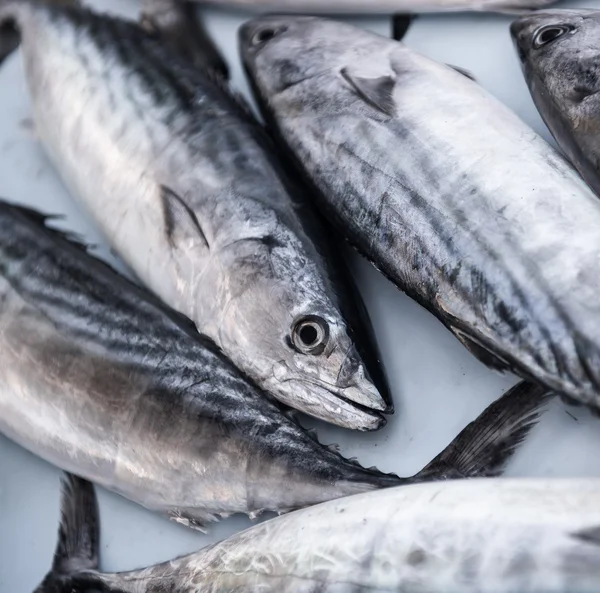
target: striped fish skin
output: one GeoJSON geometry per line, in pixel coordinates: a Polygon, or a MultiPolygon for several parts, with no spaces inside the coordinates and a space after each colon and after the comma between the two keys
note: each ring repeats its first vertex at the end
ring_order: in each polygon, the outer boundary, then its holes
{"type": "Polygon", "coordinates": [[[342,278],[338,263],[328,263],[328,239],[305,203],[283,176],[271,144],[244,104],[230,93],[221,77],[203,71],[133,23],[82,9],[27,3],[10,3],[0,10],[0,18],[14,18],[21,31],[26,71],[32,98],[36,132],[72,193],[88,208],[108,240],[140,280],[168,304],[193,320],[201,332],[211,337],[236,366],[283,403],[331,423],[358,430],[376,430],[386,422],[379,412],[393,409],[368,322],[349,279],[342,278]]]}
{"type": "Polygon", "coordinates": [[[532,378],[560,393],[596,407],[600,406],[600,308],[596,296],[600,288],[600,203],[573,168],[516,116],[467,77],[452,68],[433,61],[392,40],[343,24],[315,18],[263,17],[246,24],[239,33],[244,62],[269,122],[319,191],[320,206],[345,233],[349,240],[398,286],[439,317],[473,353],[490,366],[532,378]]]}
{"type": "MultiPolygon", "coordinates": [[[[81,562],[72,562],[81,572],[63,576],[51,573],[37,593],[70,593],[73,586],[99,587],[103,593],[181,592],[244,593],[345,593],[360,591],[423,593],[597,593],[600,573],[600,483],[597,479],[527,480],[490,479],[415,485],[353,496],[311,507],[255,526],[195,554],[136,571],[113,574],[97,572],[97,556],[88,560],[89,569],[81,570],[81,562]],[[59,589],[50,589],[49,584],[59,582],[59,589]]],[[[62,530],[72,523],[63,515],[62,530]]],[[[77,539],[85,545],[90,538],[77,539]]]]}
{"type": "Polygon", "coordinates": [[[511,25],[511,32],[532,97],[543,119],[559,145],[592,189],[600,196],[600,143],[598,133],[598,116],[600,112],[600,104],[598,99],[599,83],[598,57],[600,53],[600,11],[587,9],[545,11],[519,19],[511,25]]]}
{"type": "Polygon", "coordinates": [[[199,2],[221,6],[230,6],[242,8],[248,10],[264,10],[275,11],[280,14],[287,12],[321,13],[330,14],[338,13],[357,14],[384,14],[410,12],[419,13],[486,11],[518,12],[524,9],[531,9],[543,7],[555,3],[556,0],[386,0],[330,0],[326,1],[320,0],[195,0],[199,2]]]}
{"type": "Polygon", "coordinates": [[[239,373],[210,340],[200,335],[189,321],[163,305],[157,298],[133,284],[45,225],[42,215],[0,202],[0,432],[54,465],[87,478],[186,525],[200,528],[208,521],[237,511],[255,515],[266,509],[283,511],[357,492],[400,483],[399,478],[362,468],[322,445],[283,413],[280,407],[239,373]]]}

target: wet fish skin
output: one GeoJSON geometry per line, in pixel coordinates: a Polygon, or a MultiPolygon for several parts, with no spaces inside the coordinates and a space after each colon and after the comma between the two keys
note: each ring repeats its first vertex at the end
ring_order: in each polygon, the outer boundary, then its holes
{"type": "Polygon", "coordinates": [[[393,410],[375,342],[366,340],[368,320],[360,318],[358,305],[350,300],[351,284],[335,279],[336,271],[330,268],[325,233],[285,177],[270,142],[243,102],[231,94],[221,76],[194,67],[163,43],[133,23],[78,8],[45,6],[27,2],[2,5],[0,18],[14,18],[22,31],[22,44],[37,133],[72,193],[84,203],[113,247],[142,282],[172,307],[194,320],[200,331],[210,336],[233,362],[258,384],[287,405],[334,424],[358,430],[375,430],[386,422],[379,412],[393,410]],[[300,337],[306,327],[308,343],[300,337]]]}
{"type": "Polygon", "coordinates": [[[244,62],[268,123],[318,191],[316,198],[322,210],[345,234],[349,241],[400,288],[436,315],[481,361],[498,370],[511,370],[594,407],[600,406],[600,313],[595,296],[600,289],[599,250],[600,203],[568,163],[511,112],[468,77],[450,67],[432,61],[397,42],[342,23],[306,17],[260,17],[240,29],[240,44],[244,62]]]}
{"type": "Polygon", "coordinates": [[[358,14],[387,14],[399,12],[430,13],[443,12],[483,11],[517,13],[530,9],[546,6],[555,2],[555,0],[376,0],[369,1],[357,0],[331,0],[327,1],[317,0],[196,0],[197,2],[210,5],[239,7],[248,10],[267,10],[278,13],[299,12],[316,14],[320,13],[333,14],[337,13],[358,14]]]}
{"type": "Polygon", "coordinates": [[[74,472],[187,526],[203,529],[208,522],[238,511],[254,517],[266,510],[281,512],[354,493],[411,482],[498,474],[535,423],[549,396],[536,384],[519,383],[468,425],[449,446],[414,477],[403,479],[344,459],[335,448],[324,446],[289,417],[277,402],[267,397],[225,358],[212,341],[197,333],[191,322],[165,306],[157,299],[85,252],[85,247],[46,225],[46,218],[38,212],[0,201],[0,433],[66,471],[74,472]]]}
{"type": "Polygon", "coordinates": [[[238,371],[209,339],[198,334],[191,323],[175,312],[52,229],[44,226],[45,219],[39,213],[0,202],[0,432],[55,465],[83,476],[179,522],[200,528],[223,515],[239,512],[255,515],[267,509],[282,511],[359,490],[398,484],[399,478],[359,467],[316,441],[238,371]]]}
{"type": "Polygon", "coordinates": [[[598,117],[600,113],[598,57],[600,53],[600,12],[596,10],[575,9],[546,11],[516,20],[511,26],[511,32],[531,94],[541,115],[552,134],[569,159],[596,193],[600,196],[600,147],[598,117]],[[559,35],[541,44],[536,41],[539,35],[547,35],[554,31],[559,35]]]}
{"type": "Polygon", "coordinates": [[[63,487],[61,528],[52,569],[36,593],[71,593],[73,587],[99,589],[102,593],[191,592],[195,591],[265,593],[344,593],[355,591],[447,593],[451,591],[491,593],[596,593],[600,577],[600,481],[596,479],[500,479],[437,483],[410,486],[354,496],[319,505],[262,523],[198,552],[150,567],[123,573],[103,573],[98,570],[98,512],[92,485],[70,476],[63,487]]]}

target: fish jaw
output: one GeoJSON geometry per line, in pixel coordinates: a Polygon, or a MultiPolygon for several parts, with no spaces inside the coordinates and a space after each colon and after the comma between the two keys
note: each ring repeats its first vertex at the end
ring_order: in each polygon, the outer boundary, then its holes
{"type": "Polygon", "coordinates": [[[299,378],[289,378],[283,381],[274,378],[266,383],[267,391],[274,393],[281,402],[309,415],[332,424],[345,428],[361,431],[375,431],[386,425],[386,419],[376,411],[364,406],[361,402],[365,401],[379,406],[379,410],[384,410],[380,394],[368,381],[362,388],[353,386],[342,389],[323,384],[319,384],[299,378]]]}

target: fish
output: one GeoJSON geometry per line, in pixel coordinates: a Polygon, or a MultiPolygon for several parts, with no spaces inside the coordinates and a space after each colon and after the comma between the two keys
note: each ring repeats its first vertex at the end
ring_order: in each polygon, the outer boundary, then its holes
{"type": "Polygon", "coordinates": [[[600,309],[595,295],[600,291],[600,203],[570,164],[512,112],[489,94],[463,69],[435,62],[401,43],[343,23],[314,17],[259,17],[242,26],[239,35],[243,61],[271,132],[313,188],[315,202],[343,236],[400,289],[435,315],[481,361],[497,371],[510,371],[545,385],[568,400],[600,407],[600,309]]]}
{"type": "Polygon", "coordinates": [[[142,27],[150,33],[158,35],[163,41],[169,43],[187,59],[199,68],[208,69],[229,79],[229,67],[217,47],[211,39],[203,23],[196,16],[194,7],[191,3],[180,0],[142,0],[142,13],[140,21],[142,27]]]}
{"type": "Polygon", "coordinates": [[[74,197],[87,208],[110,245],[139,280],[172,307],[194,321],[200,332],[210,337],[237,366],[267,392],[290,407],[339,426],[360,431],[381,429],[394,406],[368,313],[330,237],[301,188],[286,173],[272,143],[245,103],[214,70],[199,68],[158,36],[150,34],[136,23],[73,6],[1,0],[0,21],[12,20],[20,31],[36,134],[74,197]]]}
{"type": "Polygon", "coordinates": [[[19,35],[10,22],[6,22],[0,29],[0,64],[19,46],[19,35]]]}
{"type": "Polygon", "coordinates": [[[557,0],[332,0],[328,1],[316,0],[193,0],[202,4],[239,8],[254,11],[266,10],[279,13],[290,13],[363,14],[421,13],[456,12],[496,12],[512,14],[518,14],[555,3],[557,0]]]}
{"type": "Polygon", "coordinates": [[[162,303],[159,299],[89,254],[76,237],[51,227],[51,219],[38,212],[0,200],[0,433],[47,461],[90,480],[188,527],[200,529],[234,512],[256,517],[264,511],[282,512],[353,493],[416,481],[501,474],[508,460],[536,422],[550,397],[536,384],[520,383],[489,407],[415,477],[405,479],[363,467],[342,457],[334,446],[321,445],[314,434],[303,429],[280,403],[270,398],[232,364],[210,339],[198,333],[190,321],[162,303]]]}
{"type": "Polygon", "coordinates": [[[107,593],[181,592],[210,591],[214,593],[248,592],[275,593],[342,593],[354,591],[449,593],[453,591],[487,593],[597,593],[600,576],[600,479],[493,479],[421,484],[356,495],[318,505],[261,523],[200,551],[149,567],[118,573],[104,573],[99,570],[100,515],[92,484],[70,475],[63,479],[60,528],[51,570],[45,577],[35,593],[67,593],[92,590],[107,593]]]}
{"type": "Polygon", "coordinates": [[[593,190],[600,196],[600,142],[598,138],[598,117],[600,110],[598,95],[600,88],[597,59],[600,54],[600,12],[595,10],[574,9],[540,12],[528,17],[519,19],[512,23],[511,32],[528,86],[535,104],[543,119],[561,149],[593,190]]]}

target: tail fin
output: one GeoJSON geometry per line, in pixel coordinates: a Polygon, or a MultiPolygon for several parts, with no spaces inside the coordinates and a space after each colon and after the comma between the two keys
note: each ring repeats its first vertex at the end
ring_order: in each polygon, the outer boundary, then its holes
{"type": "Polygon", "coordinates": [[[410,28],[415,18],[415,15],[409,14],[398,13],[393,15],[391,24],[392,34],[392,38],[397,41],[402,41],[405,36],[410,28]]]}
{"type": "Polygon", "coordinates": [[[15,15],[13,14],[14,8],[14,2],[11,0],[0,0],[0,64],[20,45],[20,36],[17,25],[15,15]]]}
{"type": "Polygon", "coordinates": [[[412,479],[418,481],[445,479],[498,476],[502,473],[509,459],[537,422],[542,409],[553,395],[544,387],[537,384],[522,381],[512,388],[483,412],[476,420],[472,422],[452,441],[450,445],[412,479]]]}
{"type": "Polygon", "coordinates": [[[14,24],[11,19],[1,20],[0,18],[0,64],[17,48],[20,42],[20,36],[14,24]]]}
{"type": "MultiPolygon", "coordinates": [[[[18,19],[22,9],[28,5],[32,4],[35,0],[0,0],[0,64],[20,45],[20,34],[18,30],[18,19]]],[[[38,2],[51,5],[66,6],[79,5],[79,0],[37,0],[38,2]]]]}
{"type": "Polygon", "coordinates": [[[55,572],[67,573],[98,568],[99,529],[97,501],[93,484],[81,478],[68,474],[62,484],[61,521],[52,569],[55,572]]]}
{"type": "Polygon", "coordinates": [[[187,59],[195,66],[217,73],[227,79],[229,75],[227,64],[209,35],[203,23],[197,18],[196,9],[188,0],[143,0],[143,8],[140,23],[143,28],[149,32],[157,35],[187,59]]]}
{"type": "Polygon", "coordinates": [[[71,591],[72,576],[87,571],[95,571],[98,567],[99,529],[97,501],[94,488],[90,482],[67,473],[62,485],[61,520],[55,552],[51,571],[37,589],[35,593],[43,593],[71,591]]]}

